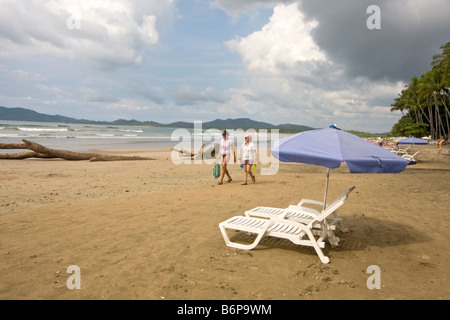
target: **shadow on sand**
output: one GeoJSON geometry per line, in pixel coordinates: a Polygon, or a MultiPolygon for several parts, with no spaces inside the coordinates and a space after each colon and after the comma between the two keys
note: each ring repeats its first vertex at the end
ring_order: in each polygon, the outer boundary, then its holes
{"type": "MultiPolygon", "coordinates": [[[[349,231],[345,233],[337,231],[334,234],[341,239],[338,247],[332,248],[328,242],[324,250],[324,254],[330,250],[338,252],[343,251],[362,251],[371,246],[382,248],[417,243],[427,242],[432,239],[422,234],[409,225],[365,216],[354,216],[352,217],[345,217],[344,222],[349,231]]],[[[277,248],[296,251],[302,253],[306,253],[315,254],[311,247],[302,246],[296,245],[288,240],[271,237],[263,237],[259,244],[254,250],[265,250],[277,248]]],[[[251,243],[255,239],[254,235],[243,232],[236,232],[231,238],[232,241],[243,243],[251,243]]]]}

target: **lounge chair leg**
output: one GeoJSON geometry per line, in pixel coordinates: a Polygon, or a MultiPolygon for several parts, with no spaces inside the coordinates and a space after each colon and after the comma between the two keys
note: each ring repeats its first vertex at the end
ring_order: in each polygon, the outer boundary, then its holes
{"type": "Polygon", "coordinates": [[[308,236],[311,242],[311,243],[320,259],[322,263],[327,264],[328,264],[330,260],[328,257],[323,254],[323,251],[322,251],[314,237],[313,233],[310,230],[305,228],[304,230],[308,236]]]}
{"type": "Polygon", "coordinates": [[[250,250],[254,248],[258,245],[265,233],[268,227],[270,226],[271,222],[272,221],[268,220],[267,221],[261,230],[257,233],[257,237],[256,238],[252,243],[247,245],[234,242],[231,241],[227,233],[225,225],[221,224],[218,224],[224,239],[227,246],[239,249],[248,250],[250,250]]]}

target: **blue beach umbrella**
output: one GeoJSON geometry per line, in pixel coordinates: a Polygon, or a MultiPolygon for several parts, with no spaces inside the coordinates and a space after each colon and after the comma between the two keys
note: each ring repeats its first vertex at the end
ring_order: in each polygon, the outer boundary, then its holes
{"type": "Polygon", "coordinates": [[[414,150],[414,145],[423,145],[428,144],[428,141],[426,140],[414,137],[411,137],[407,138],[399,139],[398,144],[408,144],[413,145],[411,150],[414,150]]]}
{"type": "Polygon", "coordinates": [[[328,184],[330,169],[337,168],[345,161],[351,173],[395,173],[403,171],[409,162],[403,158],[371,142],[365,140],[345,131],[331,127],[329,128],[306,131],[286,137],[275,141],[271,152],[278,159],[283,162],[293,162],[310,164],[322,166],[327,168],[324,202],[324,209],[326,203],[328,184]]]}
{"type": "Polygon", "coordinates": [[[398,144],[428,144],[428,141],[423,139],[412,137],[408,137],[410,138],[405,138],[398,141],[398,144]]]}

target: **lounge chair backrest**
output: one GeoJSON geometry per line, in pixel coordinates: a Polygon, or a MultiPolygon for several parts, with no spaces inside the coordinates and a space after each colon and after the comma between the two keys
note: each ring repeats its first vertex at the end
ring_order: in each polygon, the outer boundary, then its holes
{"type": "Polygon", "coordinates": [[[322,221],[344,204],[348,197],[349,193],[355,189],[355,185],[347,190],[337,198],[334,202],[329,205],[318,215],[317,219],[318,221],[322,221]]]}

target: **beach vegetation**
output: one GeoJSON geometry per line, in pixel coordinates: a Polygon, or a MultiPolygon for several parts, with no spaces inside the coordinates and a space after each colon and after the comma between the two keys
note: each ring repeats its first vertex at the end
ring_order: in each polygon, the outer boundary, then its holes
{"type": "Polygon", "coordinates": [[[401,118],[398,123],[393,126],[391,135],[420,136],[426,136],[430,135],[432,139],[437,139],[441,136],[448,136],[450,131],[450,113],[449,109],[450,101],[450,42],[441,46],[441,53],[434,55],[431,64],[432,69],[421,75],[421,77],[414,76],[391,105],[391,111],[401,111],[404,117],[401,118]]]}
{"type": "Polygon", "coordinates": [[[408,116],[403,116],[393,127],[391,132],[391,136],[400,136],[415,137],[420,138],[429,135],[429,125],[426,123],[418,123],[412,118],[408,116]]]}

